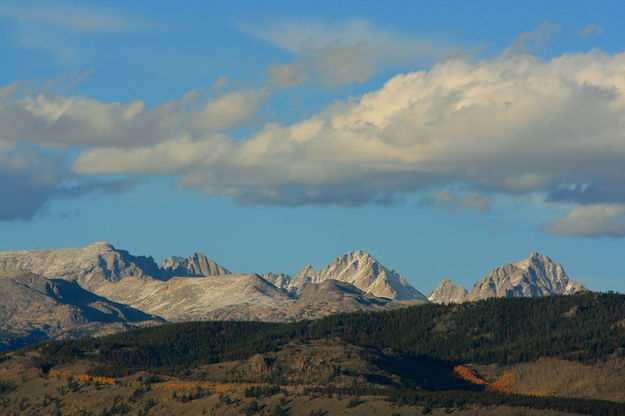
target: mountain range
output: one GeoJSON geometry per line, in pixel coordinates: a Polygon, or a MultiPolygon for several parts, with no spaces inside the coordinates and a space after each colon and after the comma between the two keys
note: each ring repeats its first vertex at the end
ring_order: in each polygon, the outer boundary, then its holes
{"type": "Polygon", "coordinates": [[[576,293],[587,289],[583,285],[569,278],[561,265],[552,261],[549,257],[533,252],[526,259],[501,266],[496,268],[474,285],[470,291],[459,285],[455,284],[448,279],[443,279],[436,288],[428,297],[430,301],[438,303],[460,303],[464,301],[473,301],[495,297],[530,297],[560,294],[566,295],[576,293]]]}
{"type": "Polygon", "coordinates": [[[105,242],[97,242],[84,247],[53,250],[28,250],[0,252],[0,285],[3,295],[0,305],[0,350],[52,338],[73,337],[162,323],[207,320],[253,320],[278,322],[318,318],[338,312],[389,310],[419,303],[457,303],[504,296],[520,297],[575,293],[586,289],[582,285],[570,279],[561,266],[545,256],[533,252],[527,259],[496,268],[468,291],[446,279],[427,297],[411,285],[404,276],[382,265],[370,255],[360,250],[340,256],[318,272],[309,264],[293,276],[283,273],[247,274],[233,273],[199,252],[187,257],[176,256],[168,257],[159,265],[150,257],[132,255],[105,242]],[[47,322],[45,316],[56,317],[47,322]]]}

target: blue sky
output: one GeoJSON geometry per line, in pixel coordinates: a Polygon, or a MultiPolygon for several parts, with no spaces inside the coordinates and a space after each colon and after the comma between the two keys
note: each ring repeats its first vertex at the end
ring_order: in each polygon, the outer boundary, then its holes
{"type": "Polygon", "coordinates": [[[443,276],[469,287],[494,267],[538,251],[563,264],[569,275],[592,289],[625,291],[625,28],[625,7],[618,1],[491,2],[487,1],[391,2],[344,1],[184,2],[184,7],[170,2],[4,2],[0,9],[0,250],[58,248],[104,240],[135,254],[150,254],[157,258],[201,251],[234,272],[296,272],[308,262],[319,268],[343,253],[361,248],[407,277],[418,289],[428,293],[443,276]]]}

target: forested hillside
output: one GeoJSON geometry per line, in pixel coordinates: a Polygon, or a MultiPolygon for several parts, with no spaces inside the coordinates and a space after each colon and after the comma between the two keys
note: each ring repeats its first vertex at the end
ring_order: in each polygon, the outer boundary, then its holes
{"type": "Polygon", "coordinates": [[[282,324],[251,322],[202,322],[167,325],[126,332],[104,337],[62,342],[52,342],[32,347],[42,352],[41,365],[46,367],[91,353],[99,363],[100,372],[106,369],[113,375],[141,370],[162,371],[172,373],[190,366],[247,358],[255,354],[278,349],[286,343],[328,338],[338,338],[353,345],[393,350],[404,354],[454,362],[464,362],[509,364],[533,360],[545,356],[584,361],[591,361],[612,354],[625,356],[625,295],[585,293],[569,296],[556,296],[537,298],[498,298],[456,305],[427,304],[388,312],[339,314],[319,320],[282,324]]]}
{"type": "Polygon", "coordinates": [[[355,415],[371,413],[405,415],[419,413],[473,415],[483,411],[493,415],[534,415],[625,415],[625,295],[588,293],[537,298],[494,298],[477,302],[447,305],[427,304],[392,311],[340,314],[317,320],[281,324],[275,323],[232,321],[171,324],[75,341],[51,341],[0,355],[0,407],[16,415],[26,409],[38,409],[35,414],[79,414],[83,415],[160,414],[304,415],[342,414],[355,415]]]}

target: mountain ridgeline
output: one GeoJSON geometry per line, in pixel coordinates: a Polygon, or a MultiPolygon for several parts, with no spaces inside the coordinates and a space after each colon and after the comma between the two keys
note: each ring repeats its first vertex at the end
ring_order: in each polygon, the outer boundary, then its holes
{"type": "Polygon", "coordinates": [[[368,253],[357,251],[340,256],[317,272],[310,264],[293,276],[283,273],[247,274],[233,273],[197,251],[190,257],[173,256],[166,258],[159,266],[150,256],[136,256],[105,242],[97,242],[84,247],[53,250],[25,250],[0,253],[0,281],[6,293],[0,305],[5,317],[0,326],[0,349],[12,348],[51,338],[73,337],[104,331],[103,327],[124,329],[156,324],[166,321],[175,322],[210,320],[251,320],[279,322],[318,318],[339,312],[391,310],[421,303],[458,303],[496,297],[517,297],[575,293],[584,290],[584,286],[569,279],[562,267],[545,256],[533,252],[527,259],[496,268],[469,291],[446,280],[427,298],[410,284],[406,277],[382,265],[368,253]],[[99,314],[76,312],[73,318],[61,318],[56,325],[48,325],[40,312],[46,310],[53,316],[66,316],[70,307],[93,309],[94,305],[101,310],[116,310],[114,326],[99,314]],[[95,299],[92,306],[79,304],[76,296],[72,302],[53,293],[70,289],[74,292],[82,289],[84,299],[95,299]],[[138,313],[121,313],[121,307],[138,313]],[[31,299],[18,302],[10,299],[31,299]]]}

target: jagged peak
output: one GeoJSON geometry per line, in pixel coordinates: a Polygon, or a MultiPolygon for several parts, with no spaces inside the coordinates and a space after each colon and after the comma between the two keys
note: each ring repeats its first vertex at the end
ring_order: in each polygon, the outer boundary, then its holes
{"type": "Polygon", "coordinates": [[[552,260],[547,256],[534,251],[535,252],[531,252],[527,259],[531,260],[538,259],[540,260],[552,262],[552,260]]]}
{"type": "Polygon", "coordinates": [[[373,259],[373,256],[367,252],[366,252],[362,250],[358,250],[351,252],[344,255],[345,256],[354,257],[365,258],[369,258],[373,259]]]}
{"type": "Polygon", "coordinates": [[[435,291],[442,288],[453,287],[464,288],[463,286],[455,283],[449,278],[445,276],[439,283],[435,289],[435,291]]]}
{"type": "Polygon", "coordinates": [[[313,266],[310,264],[308,264],[302,268],[296,275],[304,275],[312,273],[315,274],[317,273],[313,266]]]}
{"type": "Polygon", "coordinates": [[[376,263],[380,264],[372,255],[362,250],[356,250],[339,256],[334,259],[330,264],[331,265],[338,263],[347,262],[354,262],[358,261],[360,263],[376,263]]]}

